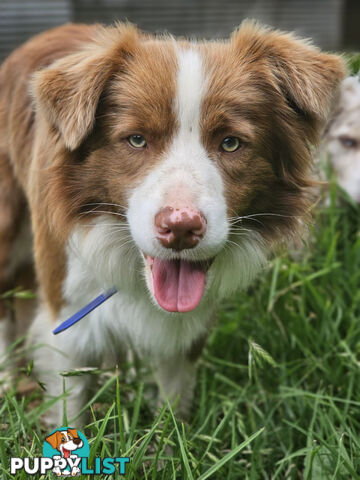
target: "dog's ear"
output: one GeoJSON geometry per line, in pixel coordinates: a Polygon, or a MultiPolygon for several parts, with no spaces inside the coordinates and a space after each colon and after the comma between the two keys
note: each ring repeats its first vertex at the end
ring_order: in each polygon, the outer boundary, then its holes
{"type": "Polygon", "coordinates": [[[264,62],[270,69],[273,79],[273,84],[285,97],[289,105],[298,113],[310,121],[323,122],[329,113],[333,98],[337,94],[340,83],[346,72],[345,63],[340,56],[321,52],[308,41],[299,39],[292,34],[269,29],[251,21],[245,21],[233,35],[233,41],[236,42],[239,54],[252,60],[257,60],[264,62]]]}
{"type": "Polygon", "coordinates": [[[32,83],[32,92],[38,109],[42,111],[49,122],[60,132],[67,148],[73,150],[77,148],[90,132],[94,124],[95,115],[99,100],[106,83],[116,69],[118,69],[131,54],[139,37],[137,29],[131,25],[119,24],[115,27],[109,28],[99,27],[98,33],[94,40],[77,52],[64,57],[56,61],[48,67],[35,74],[32,83]]]}
{"type": "Polygon", "coordinates": [[[277,125],[272,130],[271,142],[272,146],[271,154],[276,173],[287,185],[300,208],[301,204],[301,197],[305,198],[308,187],[314,184],[310,177],[310,168],[312,160],[311,145],[317,145],[323,128],[335,101],[338,97],[340,83],[346,72],[345,63],[340,56],[323,53],[307,41],[299,39],[291,34],[269,29],[251,21],[245,21],[233,35],[232,41],[240,60],[247,64],[252,71],[252,79],[266,89],[273,103],[272,110],[273,118],[268,117],[268,124],[277,125]]]}
{"type": "Polygon", "coordinates": [[[61,433],[58,431],[54,433],[45,438],[45,440],[53,447],[51,448],[57,449],[58,445],[59,447],[60,441],[61,433]]]}
{"type": "Polygon", "coordinates": [[[78,438],[79,436],[77,432],[77,429],[74,429],[68,428],[68,432],[75,438],[78,438]]]}

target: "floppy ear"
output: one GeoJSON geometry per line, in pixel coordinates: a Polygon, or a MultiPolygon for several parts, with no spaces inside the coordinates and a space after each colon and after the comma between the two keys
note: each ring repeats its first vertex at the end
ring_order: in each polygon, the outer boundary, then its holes
{"type": "Polygon", "coordinates": [[[68,432],[75,438],[78,438],[79,436],[76,429],[74,429],[68,428],[68,432]]]}
{"type": "Polygon", "coordinates": [[[56,432],[46,437],[46,441],[53,447],[51,448],[57,449],[57,448],[60,443],[60,435],[61,435],[59,431],[56,432]]]}
{"type": "Polygon", "coordinates": [[[38,109],[43,111],[49,122],[60,132],[67,148],[71,150],[76,149],[90,132],[94,124],[96,109],[102,92],[106,83],[113,73],[123,62],[126,56],[130,55],[137,38],[137,29],[130,25],[119,24],[115,27],[109,28],[99,27],[99,33],[97,37],[80,51],[66,56],[56,61],[48,67],[35,74],[32,83],[32,90],[38,109]]]}
{"type": "Polygon", "coordinates": [[[340,83],[346,72],[344,60],[339,56],[323,53],[308,41],[299,39],[292,34],[269,29],[261,26],[252,21],[245,21],[234,35],[240,51],[245,55],[265,60],[272,72],[275,86],[282,92],[291,107],[298,113],[303,115],[309,120],[324,121],[329,113],[333,98],[337,94],[340,83]]]}

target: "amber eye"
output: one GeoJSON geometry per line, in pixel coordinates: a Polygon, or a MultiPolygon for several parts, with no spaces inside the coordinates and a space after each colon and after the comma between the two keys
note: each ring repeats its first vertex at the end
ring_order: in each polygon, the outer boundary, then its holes
{"type": "Polygon", "coordinates": [[[229,137],[224,138],[222,142],[221,143],[220,148],[224,151],[229,153],[234,152],[239,149],[240,145],[241,147],[241,142],[239,138],[231,136],[227,136],[229,137]]]}
{"type": "Polygon", "coordinates": [[[147,144],[147,143],[145,139],[142,135],[134,134],[136,135],[130,135],[127,140],[132,147],[137,148],[144,148],[147,144]]]}

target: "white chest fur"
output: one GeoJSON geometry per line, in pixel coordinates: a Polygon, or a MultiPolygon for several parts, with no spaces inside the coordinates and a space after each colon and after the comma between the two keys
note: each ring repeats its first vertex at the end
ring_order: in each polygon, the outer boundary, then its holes
{"type": "Polygon", "coordinates": [[[163,311],[158,306],[154,305],[148,292],[143,274],[143,262],[141,256],[127,240],[127,234],[113,227],[108,218],[103,218],[86,234],[78,229],[74,231],[69,244],[68,253],[67,275],[64,283],[63,292],[66,303],[59,316],[59,323],[70,316],[98,295],[104,289],[115,286],[118,290],[116,294],[67,331],[58,335],[55,342],[60,348],[75,349],[81,356],[88,355],[99,357],[110,350],[115,351],[123,346],[130,344],[139,352],[161,357],[167,357],[189,349],[194,340],[205,333],[214,309],[214,303],[204,299],[196,310],[185,314],[171,313],[163,311]],[[122,234],[125,240],[119,239],[122,234]]]}

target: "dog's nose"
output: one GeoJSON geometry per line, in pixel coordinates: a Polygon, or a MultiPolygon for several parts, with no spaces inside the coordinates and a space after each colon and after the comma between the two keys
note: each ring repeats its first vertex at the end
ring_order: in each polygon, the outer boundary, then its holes
{"type": "Polygon", "coordinates": [[[201,212],[188,207],[180,208],[175,208],[168,206],[163,208],[156,214],[155,219],[156,236],[161,243],[165,248],[171,248],[179,251],[185,249],[190,249],[195,247],[203,237],[206,231],[206,220],[204,216],[201,212]]]}
{"type": "Polygon", "coordinates": [[[76,445],[78,445],[83,441],[79,438],[73,438],[73,443],[76,445]]]}

